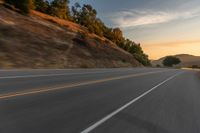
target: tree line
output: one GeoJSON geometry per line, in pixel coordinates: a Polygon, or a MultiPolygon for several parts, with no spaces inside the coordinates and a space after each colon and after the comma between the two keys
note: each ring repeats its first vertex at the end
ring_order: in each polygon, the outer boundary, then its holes
{"type": "Polygon", "coordinates": [[[104,37],[115,43],[121,48],[130,53],[141,63],[146,66],[150,65],[150,61],[147,56],[143,51],[140,44],[136,44],[136,43],[130,40],[125,38],[123,35],[123,33],[120,28],[111,28],[106,26],[101,19],[97,17],[97,11],[90,5],[85,3],[82,7],[78,2],[74,4],[70,10],[69,5],[69,0],[52,0],[51,2],[42,0],[5,0],[7,3],[15,5],[15,7],[20,9],[24,14],[28,14],[30,10],[30,9],[34,9],[43,13],[63,19],[69,20],[81,25],[87,27],[90,33],[93,33],[99,36],[104,37]]]}

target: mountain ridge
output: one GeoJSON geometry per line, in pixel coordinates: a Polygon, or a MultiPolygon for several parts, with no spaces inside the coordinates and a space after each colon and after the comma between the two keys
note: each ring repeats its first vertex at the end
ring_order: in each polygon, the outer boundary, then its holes
{"type": "MultiPolygon", "coordinates": [[[[179,54],[175,55],[171,55],[174,56],[180,59],[181,61],[181,62],[180,66],[183,67],[192,67],[194,65],[200,66],[200,56],[197,56],[189,54],[179,54]]],[[[160,65],[162,66],[162,61],[168,56],[164,56],[166,57],[163,57],[157,60],[153,60],[152,63],[153,66],[160,65]]]]}

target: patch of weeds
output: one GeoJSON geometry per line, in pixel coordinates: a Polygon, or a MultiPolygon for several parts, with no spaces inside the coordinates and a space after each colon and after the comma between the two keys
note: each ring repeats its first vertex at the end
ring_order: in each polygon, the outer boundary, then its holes
{"type": "Polygon", "coordinates": [[[158,64],[155,66],[159,68],[162,66],[158,64]]]}
{"type": "Polygon", "coordinates": [[[128,62],[124,59],[120,60],[124,63],[128,62]]]}
{"type": "Polygon", "coordinates": [[[90,67],[86,64],[83,64],[79,67],[84,68],[88,68],[90,67]]]}
{"type": "Polygon", "coordinates": [[[85,40],[87,35],[81,32],[78,32],[78,37],[84,40],[85,40]]]}
{"type": "Polygon", "coordinates": [[[77,37],[73,39],[74,42],[82,46],[86,46],[87,44],[86,37],[87,35],[83,33],[79,32],[78,31],[77,37]]]}
{"type": "Polygon", "coordinates": [[[87,46],[87,44],[85,40],[78,38],[74,38],[73,41],[77,44],[83,46],[87,46]]]}

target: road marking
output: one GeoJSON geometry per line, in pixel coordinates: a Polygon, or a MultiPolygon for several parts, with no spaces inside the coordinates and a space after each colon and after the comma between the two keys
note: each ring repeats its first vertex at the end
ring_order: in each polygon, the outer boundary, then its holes
{"type": "MultiPolygon", "coordinates": [[[[8,76],[0,77],[0,79],[9,79],[24,78],[30,78],[45,77],[58,76],[62,76],[77,75],[92,74],[102,74],[100,73],[104,74],[102,73],[116,72],[114,71],[105,71],[101,72],[91,72],[77,73],[68,73],[54,74],[47,74],[33,75],[29,75],[15,76],[8,76]]],[[[122,69],[121,71],[123,72],[122,69]]],[[[128,69],[127,71],[129,71],[128,69]]]]}
{"type": "Polygon", "coordinates": [[[44,89],[40,89],[36,90],[37,89],[27,91],[13,92],[14,93],[1,94],[0,97],[1,100],[4,99],[12,98],[13,97],[29,95],[34,94],[47,92],[59,90],[70,88],[81,86],[89,85],[99,83],[111,81],[116,80],[124,79],[133,77],[137,77],[147,75],[159,73],[169,71],[167,70],[165,71],[149,72],[143,73],[133,74],[122,76],[117,77],[113,77],[102,79],[89,81],[77,83],[67,85],[60,87],[49,88],[44,89]]]}
{"type": "Polygon", "coordinates": [[[172,79],[178,75],[179,75],[183,72],[176,74],[163,81],[149,90],[144,93],[136,98],[132,100],[123,106],[116,110],[111,113],[95,123],[81,132],[82,133],[88,133],[90,132],[105,122],[120,112],[131,105],[132,104],[139,100],[140,99],[154,90],[165,83],[172,79]]]}
{"type": "Polygon", "coordinates": [[[0,77],[0,79],[9,79],[24,78],[30,78],[45,77],[49,77],[58,76],[62,76],[77,75],[92,74],[98,74],[103,73],[101,74],[105,73],[109,73],[107,72],[88,72],[86,73],[69,73],[55,74],[49,74],[35,75],[29,75],[15,76],[10,76],[0,77]]]}

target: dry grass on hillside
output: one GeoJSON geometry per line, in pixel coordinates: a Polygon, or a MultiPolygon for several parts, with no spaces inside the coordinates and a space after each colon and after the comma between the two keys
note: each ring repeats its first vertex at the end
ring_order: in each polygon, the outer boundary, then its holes
{"type": "Polygon", "coordinates": [[[0,5],[0,67],[3,68],[74,68],[109,67],[126,67],[141,66],[141,64],[136,61],[132,55],[123,50],[119,48],[114,44],[104,38],[101,38],[93,34],[89,34],[86,28],[71,22],[59,19],[48,15],[33,11],[30,16],[24,16],[18,13],[4,7],[5,6],[0,5]]]}
{"type": "Polygon", "coordinates": [[[59,24],[60,26],[67,27],[69,29],[70,29],[75,32],[83,32],[87,30],[86,28],[75,23],[61,19],[47,15],[48,14],[44,14],[34,10],[32,10],[31,13],[31,15],[35,16],[33,17],[38,17],[44,19],[53,23],[59,24]]]}

